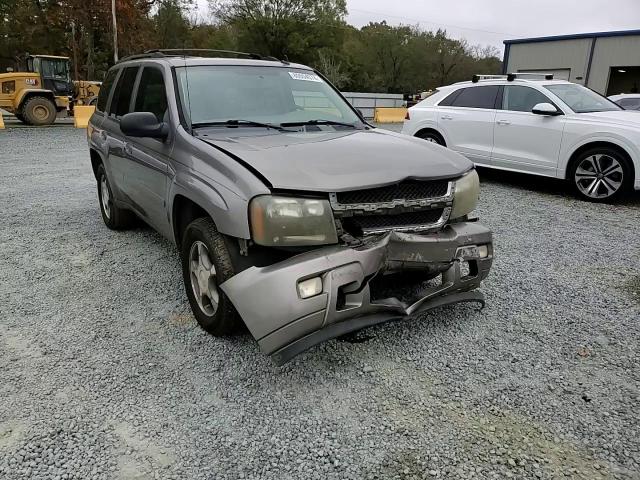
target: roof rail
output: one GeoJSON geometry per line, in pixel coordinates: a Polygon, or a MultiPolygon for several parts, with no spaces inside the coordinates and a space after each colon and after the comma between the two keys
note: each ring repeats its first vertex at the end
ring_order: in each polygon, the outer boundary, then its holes
{"type": "Polygon", "coordinates": [[[141,54],[137,54],[126,57],[122,59],[118,63],[126,61],[147,58],[155,58],[176,57],[191,56],[207,58],[218,57],[222,54],[226,56],[244,57],[257,60],[261,60],[276,61],[286,63],[274,57],[266,57],[256,53],[248,53],[229,50],[211,49],[188,48],[184,49],[158,49],[148,50],[141,54]]]}
{"type": "Polygon", "coordinates": [[[483,75],[475,74],[477,75],[473,75],[472,80],[473,83],[477,83],[481,80],[492,80],[501,79],[505,79],[508,77],[505,75],[483,75]]]}

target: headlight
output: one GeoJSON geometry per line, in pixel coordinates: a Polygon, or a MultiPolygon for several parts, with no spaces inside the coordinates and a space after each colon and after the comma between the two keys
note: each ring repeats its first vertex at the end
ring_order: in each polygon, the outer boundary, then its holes
{"type": "Polygon", "coordinates": [[[254,198],[250,204],[250,218],[253,242],[266,246],[305,246],[331,244],[338,243],[337,234],[332,212],[328,200],[284,197],[264,195],[254,198]]]}
{"type": "Polygon", "coordinates": [[[479,197],[480,188],[479,185],[479,178],[476,171],[472,170],[460,179],[455,182],[455,188],[453,206],[451,217],[453,219],[459,218],[473,211],[476,207],[479,197]]]}

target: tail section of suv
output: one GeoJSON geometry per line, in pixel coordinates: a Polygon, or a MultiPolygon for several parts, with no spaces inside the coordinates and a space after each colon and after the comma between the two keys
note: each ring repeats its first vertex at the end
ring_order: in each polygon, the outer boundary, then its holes
{"type": "Polygon", "coordinates": [[[565,81],[553,80],[552,75],[539,75],[512,74],[504,77],[476,77],[474,82],[465,82],[441,88],[433,95],[409,110],[409,119],[405,122],[403,133],[438,143],[464,155],[478,166],[528,173],[568,180],[582,198],[592,201],[610,201],[633,189],[640,190],[640,117],[634,112],[625,111],[613,102],[582,86],[565,81]]]}
{"type": "Polygon", "coordinates": [[[264,351],[280,364],[319,342],[381,322],[410,318],[435,307],[460,302],[485,302],[478,288],[489,272],[493,260],[492,232],[470,217],[479,196],[479,181],[472,164],[460,154],[405,136],[372,128],[319,73],[302,65],[257,58],[201,58],[155,52],[122,61],[109,72],[87,132],[103,219],[110,229],[125,228],[133,214],[142,219],[179,246],[186,293],[198,324],[213,335],[227,335],[244,323],[264,351]]]}

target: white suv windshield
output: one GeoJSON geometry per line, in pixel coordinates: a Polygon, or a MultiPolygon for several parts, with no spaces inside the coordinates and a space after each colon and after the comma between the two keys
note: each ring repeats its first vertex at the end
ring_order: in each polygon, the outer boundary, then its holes
{"type": "Polygon", "coordinates": [[[278,125],[283,123],[332,122],[359,124],[360,120],[350,107],[335,91],[330,85],[312,71],[292,68],[244,66],[193,66],[176,68],[181,100],[185,116],[193,124],[221,123],[233,120],[259,122],[278,125]]]}
{"type": "Polygon", "coordinates": [[[576,113],[586,113],[623,110],[619,106],[602,96],[585,87],[575,84],[558,84],[556,85],[548,85],[544,87],[556,95],[576,113]]]}

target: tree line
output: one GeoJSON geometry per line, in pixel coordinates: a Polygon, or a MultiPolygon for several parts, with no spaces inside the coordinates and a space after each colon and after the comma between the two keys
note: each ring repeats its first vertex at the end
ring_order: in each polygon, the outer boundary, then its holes
{"type": "MultiPolygon", "coordinates": [[[[209,0],[209,14],[205,20],[191,0],[116,0],[119,57],[155,48],[196,48],[246,51],[310,65],[322,72],[342,90],[370,92],[414,93],[470,78],[474,73],[493,74],[500,72],[501,64],[496,47],[472,46],[464,40],[450,38],[444,30],[428,31],[409,25],[392,26],[383,21],[357,28],[346,23],[347,8],[345,0],[209,0]]],[[[72,60],[72,75],[78,79],[101,80],[114,61],[112,0],[1,0],[0,5],[0,68],[4,69],[24,53],[70,56],[72,60]]]]}

